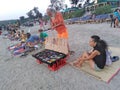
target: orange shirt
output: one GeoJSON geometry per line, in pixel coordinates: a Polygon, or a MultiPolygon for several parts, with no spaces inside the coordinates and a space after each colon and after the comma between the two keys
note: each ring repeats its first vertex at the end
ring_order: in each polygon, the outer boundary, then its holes
{"type": "Polygon", "coordinates": [[[57,34],[61,34],[67,32],[67,29],[64,23],[64,20],[61,13],[60,12],[56,12],[55,18],[53,19],[51,19],[52,28],[53,27],[56,25],[61,23],[62,24],[56,27],[55,26],[55,30],[59,33],[57,34]]]}

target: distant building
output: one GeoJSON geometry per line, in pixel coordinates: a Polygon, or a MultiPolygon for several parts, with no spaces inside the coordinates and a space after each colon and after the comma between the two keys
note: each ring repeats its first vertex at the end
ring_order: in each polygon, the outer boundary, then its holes
{"type": "Polygon", "coordinates": [[[99,3],[104,2],[106,2],[114,8],[115,7],[120,7],[120,0],[100,0],[96,1],[99,3]]]}
{"type": "Polygon", "coordinates": [[[115,8],[120,7],[120,0],[94,0],[94,4],[93,5],[89,5],[85,7],[85,11],[90,12],[88,11],[93,11],[98,7],[109,5],[111,5],[112,8],[115,8]]]}
{"type": "Polygon", "coordinates": [[[78,4],[77,2],[77,7],[81,7],[82,8],[86,6],[84,5],[88,5],[88,4],[93,2],[96,3],[97,3],[97,0],[79,0],[78,4]]]}
{"type": "Polygon", "coordinates": [[[106,2],[102,2],[100,3],[94,3],[96,4],[86,6],[85,9],[86,12],[93,11],[98,7],[105,6],[109,4],[106,2]]]}
{"type": "Polygon", "coordinates": [[[106,0],[108,4],[110,4],[113,8],[116,7],[120,7],[120,0],[106,0]]]}

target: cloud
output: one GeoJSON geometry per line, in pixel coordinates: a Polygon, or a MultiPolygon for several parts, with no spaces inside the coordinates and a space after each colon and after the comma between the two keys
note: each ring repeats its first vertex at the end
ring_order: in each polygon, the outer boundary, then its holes
{"type": "Polygon", "coordinates": [[[21,16],[26,16],[26,13],[30,10],[34,8],[32,7],[38,7],[40,11],[40,12],[45,13],[46,9],[50,3],[50,0],[2,0],[0,4],[0,12],[1,12],[0,16],[0,20],[9,19],[15,19],[20,17],[21,16]]]}

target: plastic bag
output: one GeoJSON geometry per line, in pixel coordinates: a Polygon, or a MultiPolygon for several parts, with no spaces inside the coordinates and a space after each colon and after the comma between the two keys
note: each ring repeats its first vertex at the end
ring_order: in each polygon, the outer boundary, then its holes
{"type": "Polygon", "coordinates": [[[109,66],[112,64],[111,55],[111,54],[107,49],[106,52],[106,65],[109,66]]]}
{"type": "Polygon", "coordinates": [[[119,56],[114,56],[111,58],[112,62],[115,62],[119,60],[119,56]]]}

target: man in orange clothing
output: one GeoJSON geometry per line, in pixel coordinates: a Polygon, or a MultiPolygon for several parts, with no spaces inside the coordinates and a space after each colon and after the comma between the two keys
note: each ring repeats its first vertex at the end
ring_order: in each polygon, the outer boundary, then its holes
{"type": "MultiPolygon", "coordinates": [[[[48,8],[47,11],[48,16],[50,16],[51,29],[54,30],[56,30],[58,34],[58,36],[57,34],[58,38],[68,39],[68,32],[66,27],[64,23],[64,20],[62,14],[54,9],[50,8],[48,8]]],[[[74,51],[70,51],[69,49],[70,49],[68,44],[68,47],[69,53],[72,54],[74,53],[74,51]]]]}
{"type": "Polygon", "coordinates": [[[56,30],[58,34],[58,38],[64,38],[68,39],[68,32],[66,27],[64,23],[64,20],[61,13],[56,11],[57,10],[51,9],[53,8],[48,8],[47,11],[48,16],[50,16],[51,28],[51,29],[55,29],[56,30]]]}

